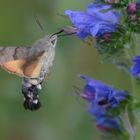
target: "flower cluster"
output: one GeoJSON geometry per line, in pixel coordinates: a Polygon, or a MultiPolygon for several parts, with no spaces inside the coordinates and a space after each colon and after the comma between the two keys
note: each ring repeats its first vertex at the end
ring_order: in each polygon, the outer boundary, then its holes
{"type": "MultiPolygon", "coordinates": [[[[113,64],[120,64],[124,66],[126,71],[135,76],[140,80],[140,56],[136,56],[134,59],[134,65],[131,69],[132,56],[133,57],[137,54],[136,50],[139,50],[136,44],[140,36],[136,35],[140,33],[140,0],[94,0],[94,2],[89,4],[86,11],[82,11],[66,10],[65,13],[70,19],[73,24],[74,28],[66,28],[67,32],[72,33],[76,33],[78,37],[82,40],[88,39],[88,38],[96,40],[96,48],[100,54],[104,56],[110,57],[113,64]]],[[[84,93],[80,96],[84,99],[89,103],[88,111],[95,119],[96,123],[96,127],[101,131],[113,135],[119,134],[125,139],[127,136],[125,132],[124,126],[122,122],[122,118],[121,113],[124,113],[126,106],[130,109],[134,109],[136,104],[133,101],[133,97],[129,95],[127,91],[116,89],[106,84],[83,75],[79,76],[84,79],[86,82],[83,92],[84,93]]],[[[131,136],[133,136],[132,127],[129,132],[131,136]]],[[[131,122],[130,120],[130,124],[128,124],[131,128],[131,122]]]]}
{"type": "Polygon", "coordinates": [[[118,90],[113,88],[112,87],[101,82],[88,77],[83,75],[79,76],[86,81],[85,88],[84,86],[83,92],[81,96],[83,99],[87,100],[89,104],[88,111],[92,116],[94,116],[96,123],[96,127],[102,132],[104,132],[112,135],[120,133],[118,134],[122,135],[120,134],[127,136],[124,134],[124,130],[120,116],[120,114],[125,107],[129,100],[129,94],[125,91],[118,90]]]}
{"type": "Polygon", "coordinates": [[[97,44],[97,48],[100,53],[114,53],[118,51],[123,45],[121,44],[124,44],[124,39],[123,37],[125,33],[125,29],[120,23],[120,12],[117,10],[112,9],[112,7],[111,5],[96,3],[92,3],[88,5],[87,11],[83,12],[84,11],[77,11],[69,10],[65,11],[65,13],[71,20],[74,25],[77,29],[77,34],[80,39],[84,39],[90,36],[94,38],[96,38],[97,44]]]}
{"type": "Polygon", "coordinates": [[[130,29],[131,27],[131,30],[139,33],[140,31],[140,1],[135,2],[137,3],[130,3],[127,7],[127,12],[128,16],[127,16],[126,20],[130,22],[127,22],[129,27],[130,29]]]}
{"type": "Polygon", "coordinates": [[[77,36],[82,40],[89,37],[96,39],[96,47],[99,53],[102,54],[111,55],[118,52],[122,51],[127,45],[130,40],[131,36],[131,32],[140,32],[140,2],[138,1],[135,3],[131,3],[127,0],[120,1],[120,0],[97,0],[94,2],[89,4],[87,8],[87,11],[82,11],[66,10],[65,13],[70,19],[74,25],[74,26],[77,30],[77,36]],[[122,6],[121,9],[119,6],[122,6]],[[118,6],[118,7],[114,7],[114,6],[118,6]]]}
{"type": "Polygon", "coordinates": [[[106,33],[110,33],[115,32],[116,28],[117,28],[117,24],[119,20],[120,15],[117,11],[109,10],[109,11],[107,10],[111,8],[111,6],[107,5],[103,5],[96,3],[92,3],[88,5],[88,8],[86,12],[79,11],[75,11],[69,10],[65,11],[65,14],[69,16],[72,21],[77,29],[78,29],[77,36],[78,34],[79,38],[83,39],[90,35],[94,37],[99,37],[105,34],[106,33]],[[102,10],[106,10],[107,12],[104,13],[100,12],[102,10]]]}
{"type": "MultiPolygon", "coordinates": [[[[100,0],[100,2],[106,3],[111,5],[115,7],[124,7],[128,4],[129,0],[100,0]]],[[[98,0],[98,2],[99,2],[99,1],[98,0]]]]}

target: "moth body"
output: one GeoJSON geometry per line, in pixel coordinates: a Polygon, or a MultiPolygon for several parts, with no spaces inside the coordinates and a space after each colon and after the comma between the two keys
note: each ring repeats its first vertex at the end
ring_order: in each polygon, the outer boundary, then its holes
{"type": "MultiPolygon", "coordinates": [[[[48,75],[50,72],[51,68],[53,65],[53,63],[55,55],[55,48],[57,40],[57,36],[53,36],[53,38],[48,37],[46,37],[38,41],[34,44],[33,45],[31,49],[30,48],[29,57],[29,58],[31,62],[33,57],[34,58],[38,57],[39,54],[41,54],[40,63],[40,72],[38,76],[39,77],[31,78],[26,78],[28,77],[23,78],[22,90],[23,88],[24,90],[23,94],[25,94],[25,98],[25,100],[27,95],[29,99],[30,94],[32,94],[32,96],[37,96],[35,95],[34,94],[34,90],[31,90],[33,88],[35,89],[36,93],[38,93],[38,89],[41,89],[41,85],[43,81],[48,75]],[[32,91],[32,93],[30,92],[32,91]]],[[[28,100],[28,103],[27,100],[24,101],[24,107],[27,109],[32,109],[30,110],[37,109],[40,107],[39,97],[35,98],[32,98],[32,100],[28,100]],[[33,107],[34,105],[35,107],[35,108],[33,107]],[[26,101],[26,105],[25,103],[26,101]]]]}
{"type": "MultiPolygon", "coordinates": [[[[40,70],[36,72],[39,74],[35,77],[26,77],[31,85],[37,85],[41,83],[44,79],[50,72],[52,65],[53,67],[53,63],[55,56],[55,48],[57,40],[57,36],[56,35],[51,38],[49,37],[51,36],[48,36],[34,43],[29,52],[28,60],[29,62],[36,59],[38,56],[39,58],[39,69],[37,70],[40,70]],[[39,56],[40,55],[42,56],[39,56]]],[[[27,84],[27,81],[26,82],[27,84]]]]}
{"type": "Polygon", "coordinates": [[[24,96],[24,105],[25,109],[33,110],[37,110],[41,105],[39,99],[38,90],[41,89],[41,85],[43,81],[48,75],[50,72],[51,68],[53,65],[53,63],[55,55],[55,48],[57,41],[57,36],[55,35],[49,35],[37,41],[33,44],[31,48],[23,47],[0,47],[0,66],[9,72],[17,75],[23,78],[22,85],[22,92],[24,96]]]}

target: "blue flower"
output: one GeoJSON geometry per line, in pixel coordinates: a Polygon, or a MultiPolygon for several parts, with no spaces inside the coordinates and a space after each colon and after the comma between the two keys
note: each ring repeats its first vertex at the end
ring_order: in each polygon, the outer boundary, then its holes
{"type": "Polygon", "coordinates": [[[111,132],[109,131],[114,132],[120,131],[119,132],[123,130],[123,127],[122,126],[120,117],[110,118],[111,117],[101,116],[103,117],[98,117],[96,120],[96,128],[101,131],[104,132],[111,132]]]}
{"type": "Polygon", "coordinates": [[[92,3],[90,4],[89,4],[86,12],[79,11],[67,10],[66,9],[65,13],[71,20],[76,28],[78,29],[77,34],[79,37],[79,38],[83,39],[87,37],[88,36],[98,37],[106,33],[110,33],[115,32],[119,22],[120,16],[119,12],[111,10],[110,11],[111,6],[109,5],[100,4],[96,3],[92,3]]]}
{"type": "Polygon", "coordinates": [[[134,64],[132,68],[131,69],[131,73],[132,75],[138,77],[136,78],[140,79],[140,56],[136,56],[133,60],[134,64]]]}
{"type": "MultiPolygon", "coordinates": [[[[83,75],[80,75],[80,77],[86,81],[86,85],[85,85],[83,93],[83,97],[88,97],[84,99],[86,99],[92,103],[106,108],[108,107],[113,108],[117,108],[120,104],[121,102],[125,100],[128,95],[129,94],[125,91],[115,89],[112,87],[104,83],[93,79],[83,75]]],[[[93,109],[95,109],[94,106],[93,109]]]]}
{"type": "Polygon", "coordinates": [[[83,98],[89,101],[93,100],[95,97],[95,89],[93,87],[89,85],[85,85],[85,87],[82,95],[80,96],[83,98]]]}
{"type": "Polygon", "coordinates": [[[127,136],[123,133],[124,131],[124,130],[122,122],[120,118],[120,114],[123,109],[124,111],[124,108],[127,103],[129,95],[128,94],[126,91],[116,89],[104,83],[91,78],[84,75],[80,75],[80,78],[84,79],[86,83],[83,90],[82,95],[83,98],[88,101],[89,106],[88,107],[88,111],[95,120],[96,122],[96,127],[102,132],[106,134],[113,135],[113,136],[119,133],[119,135],[126,137],[127,136]],[[123,104],[121,104],[122,102],[123,104]],[[121,105],[125,105],[123,106],[121,105]],[[115,111],[117,112],[114,112],[115,111]]]}
{"type": "Polygon", "coordinates": [[[80,77],[85,80],[86,80],[86,84],[84,88],[83,95],[81,96],[86,97],[86,99],[92,100],[96,98],[97,100],[98,96],[96,93],[98,92],[98,94],[102,93],[101,94],[106,96],[108,93],[109,91],[110,93],[110,86],[109,88],[106,84],[102,83],[101,82],[88,77],[83,75],[80,75],[80,77]]]}
{"type": "Polygon", "coordinates": [[[90,102],[87,110],[90,115],[96,118],[101,117],[102,115],[102,117],[107,115],[107,109],[104,107],[100,105],[93,101],[91,104],[90,102]]]}

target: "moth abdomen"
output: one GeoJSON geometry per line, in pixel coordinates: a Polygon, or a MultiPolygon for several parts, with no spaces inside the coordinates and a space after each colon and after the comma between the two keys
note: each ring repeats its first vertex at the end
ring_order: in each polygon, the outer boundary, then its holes
{"type": "Polygon", "coordinates": [[[24,86],[22,88],[22,92],[24,96],[24,103],[23,104],[25,109],[32,110],[33,111],[34,110],[38,110],[41,106],[40,99],[39,101],[38,89],[36,85],[31,85],[30,87],[24,86]]]}

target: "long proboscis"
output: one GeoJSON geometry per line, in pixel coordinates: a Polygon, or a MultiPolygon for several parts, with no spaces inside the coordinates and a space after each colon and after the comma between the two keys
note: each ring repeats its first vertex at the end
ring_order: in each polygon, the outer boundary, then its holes
{"type": "Polygon", "coordinates": [[[77,32],[77,31],[74,27],[74,30],[71,30],[66,27],[67,28],[63,28],[61,29],[57,32],[51,35],[51,36],[56,35],[59,37],[67,36],[76,34],[77,32]],[[65,34],[60,34],[63,33],[65,34]]]}

